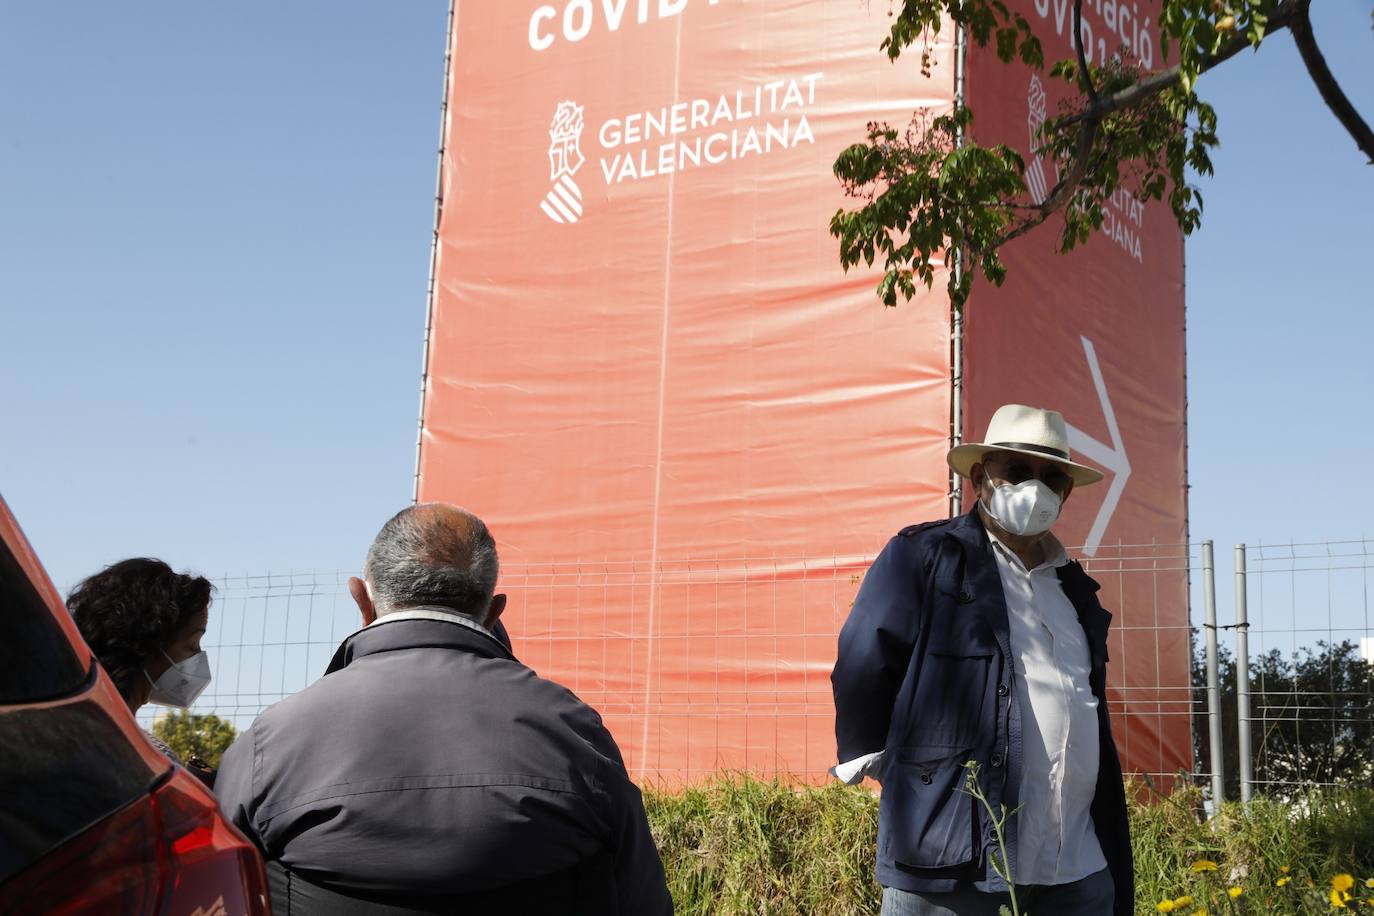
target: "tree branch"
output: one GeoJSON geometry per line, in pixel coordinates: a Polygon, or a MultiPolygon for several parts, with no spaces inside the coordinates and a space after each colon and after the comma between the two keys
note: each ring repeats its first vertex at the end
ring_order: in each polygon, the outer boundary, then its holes
{"type": "MultiPolygon", "coordinates": [[[[1181,68],[1177,65],[1148,75],[1127,88],[1087,106],[1082,111],[1064,118],[1061,124],[1067,126],[1084,121],[1098,120],[1116,111],[1132,107],[1177,84],[1181,78],[1181,68]]],[[[1248,36],[1237,33],[1219,48],[1217,52],[1207,57],[1199,68],[1199,74],[1207,72],[1251,46],[1248,36]]],[[[1292,26],[1299,15],[1301,4],[1298,0],[1283,0],[1270,15],[1266,29],[1269,34],[1292,26]]]]}
{"type": "MultiPolygon", "coordinates": [[[[1089,75],[1082,41],[1081,18],[1082,0],[1074,0],[1074,43],[1078,61],[1080,81],[1091,102],[1084,110],[1059,122],[1061,126],[1081,125],[1077,146],[1071,167],[1039,207],[1038,211],[1003,233],[997,243],[999,247],[1041,225],[1056,211],[1066,204],[1089,169],[1088,159],[1102,121],[1109,114],[1139,104],[1178,83],[1181,78],[1181,68],[1177,65],[1144,78],[1127,88],[1105,98],[1099,97],[1089,75]]],[[[1291,27],[1310,0],[1282,0],[1268,19],[1268,32],[1291,27]]],[[[1237,33],[1201,63],[1199,74],[1210,70],[1251,46],[1249,37],[1237,33]]]]}
{"type": "Polygon", "coordinates": [[[1099,121],[1093,120],[1084,124],[1080,132],[1072,166],[1056,185],[1035,213],[1001,235],[993,247],[999,247],[1028,232],[1043,223],[1056,211],[1066,204],[1088,170],[1089,155],[1096,139],[1099,121]]]}
{"type": "Polygon", "coordinates": [[[1083,38],[1081,12],[1083,0],[1075,0],[1073,20],[1074,38],[1074,43],[1078,64],[1080,80],[1092,105],[1096,105],[1099,101],[1098,94],[1092,80],[1086,59],[1083,38]]]}
{"type": "Polygon", "coordinates": [[[1335,79],[1315,41],[1309,16],[1309,0],[1301,5],[1290,27],[1297,49],[1313,81],[1327,106],[1345,128],[1362,152],[1374,163],[1374,133],[1356,110],[1335,79]]]}
{"type": "MultiPolygon", "coordinates": [[[[1025,234],[1043,223],[1056,211],[1066,204],[1088,171],[1088,161],[1103,115],[1085,119],[1080,130],[1072,166],[1060,179],[1035,212],[998,237],[996,248],[1025,234]]],[[[1081,12],[1083,0],[1074,0],[1073,39],[1078,62],[1079,80],[1090,101],[1090,109],[1100,105],[1100,100],[1087,64],[1083,40],[1081,12]]]]}

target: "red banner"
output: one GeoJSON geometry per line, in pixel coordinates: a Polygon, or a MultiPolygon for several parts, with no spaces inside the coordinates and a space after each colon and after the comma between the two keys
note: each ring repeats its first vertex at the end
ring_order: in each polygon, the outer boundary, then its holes
{"type": "Polygon", "coordinates": [[[880,308],[872,271],[841,272],[828,219],[845,201],[830,168],[873,119],[905,124],[916,109],[946,112],[952,99],[953,55],[939,45],[934,78],[921,77],[915,55],[894,67],[876,50],[890,23],[883,5],[840,0],[565,0],[547,5],[530,2],[457,2],[441,184],[442,204],[420,460],[419,497],[462,503],[488,520],[499,542],[516,653],[541,673],[565,683],[603,713],[636,776],[692,780],[723,768],[822,776],[835,757],[829,677],[838,633],[865,563],[902,525],[945,515],[950,401],[948,307],[941,288],[897,310],[880,308]]]}
{"type": "MultiPolygon", "coordinates": [[[[966,310],[967,436],[981,435],[992,412],[1003,402],[1018,402],[1059,409],[1071,425],[1071,446],[1078,456],[1107,472],[1103,483],[1073,492],[1057,531],[1066,544],[1081,545],[1087,568],[1104,586],[1100,599],[1114,614],[1109,673],[1118,742],[1126,769],[1160,775],[1191,769],[1187,552],[1185,354],[1183,238],[1166,203],[1144,203],[1128,185],[1110,198],[1101,230],[1068,258],[1054,254],[1058,217],[1014,243],[1003,253],[1010,273],[1003,289],[979,284],[966,310]]],[[[1042,202],[1060,177],[1053,163],[1035,152],[1032,137],[1045,118],[1057,114],[1068,87],[1021,66],[1001,64],[990,52],[969,54],[968,93],[978,143],[1006,143],[1025,154],[1031,197],[1042,202]]],[[[1153,43],[1155,4],[1091,0],[1083,4],[1083,42],[1091,65],[1120,52],[1153,69],[1162,65],[1153,43]]],[[[1073,3],[1068,0],[1022,0],[1011,5],[1027,16],[1044,44],[1047,63],[1072,56],[1073,3]]]]}

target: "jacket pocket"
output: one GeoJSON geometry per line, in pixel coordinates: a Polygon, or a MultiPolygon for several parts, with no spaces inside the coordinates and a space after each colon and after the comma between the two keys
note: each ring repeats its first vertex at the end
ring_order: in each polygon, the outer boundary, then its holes
{"type": "Polygon", "coordinates": [[[996,690],[993,681],[994,662],[993,649],[956,643],[943,645],[932,644],[926,652],[915,694],[908,743],[929,747],[970,747],[979,743],[979,737],[995,730],[994,722],[984,722],[989,690],[996,690]]]}
{"type": "Polygon", "coordinates": [[[927,746],[897,749],[896,757],[886,768],[881,799],[880,848],[883,856],[907,866],[922,868],[946,868],[969,864],[976,859],[974,801],[965,788],[966,770],[963,765],[974,756],[970,747],[927,746]]]}

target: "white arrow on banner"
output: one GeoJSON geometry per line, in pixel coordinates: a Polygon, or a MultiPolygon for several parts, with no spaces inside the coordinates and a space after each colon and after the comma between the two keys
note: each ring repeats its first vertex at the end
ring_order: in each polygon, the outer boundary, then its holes
{"type": "Polygon", "coordinates": [[[1131,473],[1129,462],[1092,342],[1085,337],[1080,337],[1112,442],[1110,447],[1085,433],[1071,423],[1067,424],[1070,449],[1075,455],[1085,457],[1101,465],[1114,474],[1105,498],[1083,546],[1083,552],[1090,557],[1096,554],[1131,473]]]}

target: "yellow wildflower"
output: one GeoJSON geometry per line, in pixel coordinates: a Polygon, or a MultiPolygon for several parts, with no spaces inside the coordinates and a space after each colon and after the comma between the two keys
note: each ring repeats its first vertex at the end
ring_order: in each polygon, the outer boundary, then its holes
{"type": "Polygon", "coordinates": [[[1200,908],[1194,912],[1191,916],[1209,916],[1208,911],[1204,908],[1200,908]]]}
{"type": "Polygon", "coordinates": [[[1243,888],[1238,886],[1233,886],[1228,889],[1227,893],[1231,899],[1235,899],[1243,894],[1243,888]]]}
{"type": "Polygon", "coordinates": [[[1353,876],[1347,873],[1343,873],[1335,876],[1331,879],[1331,886],[1333,890],[1344,892],[1348,891],[1354,886],[1355,882],[1353,876]]]}
{"type": "Polygon", "coordinates": [[[1277,879],[1275,883],[1276,887],[1282,887],[1289,883],[1290,879],[1289,877],[1285,875],[1277,879]]]}
{"type": "Polygon", "coordinates": [[[1351,899],[1351,895],[1347,892],[1339,890],[1333,887],[1329,894],[1330,901],[1333,907],[1338,908],[1346,908],[1347,902],[1351,899]]]}
{"type": "Polygon", "coordinates": [[[1374,889],[1374,878],[1370,878],[1365,880],[1365,887],[1368,888],[1374,889]]]}
{"type": "Polygon", "coordinates": [[[1190,895],[1183,895],[1173,900],[1174,907],[1177,909],[1181,909],[1193,904],[1194,898],[1190,895]]]}
{"type": "Polygon", "coordinates": [[[1218,863],[1208,859],[1200,859],[1191,864],[1191,870],[1195,873],[1214,871],[1218,869],[1218,863]]]}
{"type": "Polygon", "coordinates": [[[1284,874],[1288,874],[1290,870],[1290,867],[1285,865],[1280,867],[1280,871],[1284,874]]]}
{"type": "Polygon", "coordinates": [[[1173,900],[1166,899],[1157,903],[1156,908],[1157,912],[1164,913],[1171,913],[1175,908],[1175,904],[1173,900]]]}

